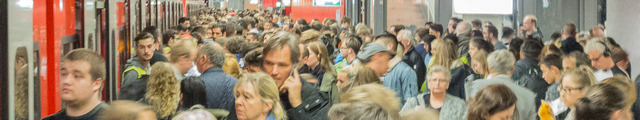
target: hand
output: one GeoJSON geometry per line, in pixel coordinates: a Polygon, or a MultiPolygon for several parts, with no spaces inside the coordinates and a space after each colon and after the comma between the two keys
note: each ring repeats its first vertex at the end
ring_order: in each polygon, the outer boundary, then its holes
{"type": "Polygon", "coordinates": [[[280,91],[281,93],[288,92],[288,96],[290,104],[294,107],[295,107],[299,106],[302,102],[301,97],[301,88],[302,84],[300,80],[299,74],[294,68],[293,72],[294,74],[287,79],[280,88],[280,91]]]}

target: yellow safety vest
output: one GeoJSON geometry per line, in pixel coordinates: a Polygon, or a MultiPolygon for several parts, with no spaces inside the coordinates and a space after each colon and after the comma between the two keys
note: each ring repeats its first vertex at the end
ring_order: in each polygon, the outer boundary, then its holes
{"type": "Polygon", "coordinates": [[[129,71],[133,70],[137,72],[137,78],[141,78],[143,76],[141,75],[146,75],[147,73],[147,71],[141,68],[136,66],[131,66],[133,67],[130,67],[125,70],[124,70],[122,78],[123,78],[123,81],[125,77],[125,73],[129,72],[129,71]]]}

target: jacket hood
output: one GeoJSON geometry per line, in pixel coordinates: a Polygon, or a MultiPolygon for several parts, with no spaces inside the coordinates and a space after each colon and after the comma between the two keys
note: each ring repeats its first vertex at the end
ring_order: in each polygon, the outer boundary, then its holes
{"type": "Polygon", "coordinates": [[[136,57],[132,57],[134,58],[129,59],[125,65],[125,69],[130,67],[134,66],[142,68],[145,68],[143,65],[138,62],[138,58],[136,57]]]}

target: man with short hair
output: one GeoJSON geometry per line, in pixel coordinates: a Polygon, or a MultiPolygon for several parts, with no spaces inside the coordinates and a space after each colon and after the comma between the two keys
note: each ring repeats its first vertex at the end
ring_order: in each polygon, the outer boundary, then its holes
{"type": "Polygon", "coordinates": [[[187,27],[185,28],[190,28],[191,27],[189,18],[185,17],[181,17],[180,19],[179,17],[178,23],[182,26],[187,27]]]}
{"type": "Polygon", "coordinates": [[[341,26],[340,26],[342,30],[348,29],[352,26],[350,26],[351,20],[349,17],[343,16],[340,21],[341,21],[340,24],[341,22],[341,26]]]}
{"type": "Polygon", "coordinates": [[[457,28],[457,24],[463,21],[462,20],[462,19],[456,17],[452,17],[449,21],[447,30],[448,34],[454,34],[455,36],[456,32],[455,34],[456,30],[455,29],[457,28]]]}
{"type": "Polygon", "coordinates": [[[508,50],[510,45],[510,43],[513,39],[515,37],[514,34],[514,30],[508,27],[503,27],[502,30],[502,36],[500,40],[507,48],[508,50]]]}
{"type": "Polygon", "coordinates": [[[476,30],[480,31],[484,30],[482,28],[482,21],[478,19],[474,19],[471,23],[472,23],[472,30],[476,30]]]}
{"type": "Polygon", "coordinates": [[[483,35],[484,39],[492,43],[494,47],[494,50],[504,49],[508,49],[507,48],[504,43],[498,40],[498,31],[496,27],[494,26],[487,26],[483,31],[483,35]]]}
{"type": "Polygon", "coordinates": [[[255,20],[251,19],[246,19],[245,21],[247,25],[246,28],[248,31],[249,29],[248,33],[258,33],[258,34],[260,33],[256,26],[256,24],[257,24],[255,20]]]}
{"type": "MultiPolygon", "coordinates": [[[[404,104],[408,98],[416,96],[419,88],[417,87],[418,79],[417,75],[414,69],[402,60],[402,48],[397,48],[398,44],[395,36],[388,34],[376,36],[375,42],[386,47],[368,48],[371,49],[383,49],[390,53],[396,53],[392,60],[387,64],[388,69],[385,71],[389,71],[384,75],[383,81],[383,85],[393,90],[397,93],[397,97],[401,99],[401,104],[404,104]]],[[[421,80],[424,81],[424,76],[421,80]]],[[[367,58],[365,57],[359,57],[360,58],[367,58]]],[[[367,50],[365,47],[363,50],[367,50]]],[[[423,75],[425,73],[420,73],[423,75]]]]}
{"type": "Polygon", "coordinates": [[[351,36],[353,37],[348,37],[344,40],[341,43],[341,45],[339,49],[342,57],[346,59],[335,64],[334,67],[336,70],[336,72],[338,72],[343,68],[347,66],[352,65],[353,61],[356,59],[356,55],[357,55],[362,45],[362,41],[359,37],[355,36],[351,36]]]}
{"type": "Polygon", "coordinates": [[[545,94],[549,84],[544,81],[541,70],[539,66],[539,58],[543,45],[536,40],[532,39],[527,39],[529,40],[525,40],[521,47],[520,52],[520,59],[516,62],[515,67],[513,71],[512,78],[516,83],[536,93],[535,104],[538,109],[540,105],[540,100],[544,100],[545,94]]]}
{"type": "Polygon", "coordinates": [[[254,32],[249,32],[251,33],[247,33],[246,38],[245,36],[246,41],[251,42],[258,42],[258,34],[254,32]]]}
{"type": "Polygon", "coordinates": [[[466,22],[461,22],[460,24],[459,22],[456,28],[456,35],[459,39],[457,45],[458,43],[458,49],[457,47],[458,55],[458,56],[465,57],[466,60],[467,52],[469,49],[469,44],[471,40],[471,24],[470,24],[466,22]]]}
{"type": "Polygon", "coordinates": [[[577,68],[580,66],[585,65],[590,66],[591,61],[589,60],[589,56],[586,54],[580,51],[575,51],[568,54],[564,54],[562,60],[562,68],[563,72],[573,69],[577,68]]]}
{"type": "Polygon", "coordinates": [[[167,59],[162,53],[162,49],[163,48],[159,47],[163,45],[162,38],[160,31],[154,26],[149,26],[145,28],[144,28],[142,32],[146,32],[152,34],[153,36],[153,38],[156,44],[155,45],[155,50],[153,55],[150,61],[151,66],[152,65],[157,62],[166,62],[167,60],[167,59]]]}
{"type": "Polygon", "coordinates": [[[588,54],[590,61],[591,59],[591,65],[594,69],[595,67],[594,76],[595,76],[597,81],[599,82],[607,78],[613,77],[616,74],[620,74],[629,77],[628,73],[618,67],[614,62],[611,56],[612,54],[610,49],[606,43],[601,41],[595,40],[591,40],[593,41],[589,41],[585,47],[584,52],[588,54]]]}
{"type": "Polygon", "coordinates": [[[536,16],[532,15],[527,15],[523,18],[523,22],[520,34],[521,37],[522,35],[522,38],[533,38],[541,41],[544,40],[543,37],[542,32],[536,27],[537,23],[537,19],[536,16]]]}
{"type": "Polygon", "coordinates": [[[413,36],[410,30],[401,30],[398,34],[397,39],[398,41],[402,46],[404,48],[402,61],[406,63],[415,71],[417,78],[417,85],[422,85],[426,78],[425,73],[427,73],[426,69],[427,69],[423,59],[414,46],[415,44],[413,36]]]}
{"type": "Polygon", "coordinates": [[[190,41],[184,40],[182,40],[177,42],[171,47],[172,49],[170,52],[170,59],[171,63],[173,66],[174,74],[176,78],[179,82],[185,78],[185,74],[189,71],[189,69],[193,67],[193,61],[195,60],[197,52],[197,48],[196,43],[194,43],[190,41]]]}
{"type": "Polygon", "coordinates": [[[100,100],[100,95],[102,87],[104,83],[106,71],[104,59],[98,54],[88,49],[76,49],[71,51],[63,57],[60,74],[60,96],[64,106],[63,109],[56,113],[47,117],[43,118],[43,120],[70,120],[74,119],[93,120],[98,119],[100,111],[104,108],[109,106],[100,100]]]}
{"type": "Polygon", "coordinates": [[[281,92],[280,99],[286,113],[289,119],[298,120],[321,119],[321,120],[328,119],[327,114],[328,111],[331,106],[331,100],[327,94],[318,90],[317,88],[305,80],[301,80],[296,69],[303,64],[299,62],[300,51],[299,51],[298,41],[294,34],[282,31],[277,33],[269,39],[263,50],[263,54],[262,69],[273,78],[276,84],[281,92]]]}
{"type": "Polygon", "coordinates": [[[515,84],[513,80],[509,77],[515,61],[515,58],[512,53],[507,50],[502,50],[494,51],[487,57],[487,61],[489,69],[489,75],[483,80],[476,80],[470,83],[470,87],[465,88],[467,100],[471,98],[480,90],[486,86],[496,84],[503,84],[510,88],[512,92],[516,95],[517,99],[516,107],[517,111],[517,115],[519,120],[532,120],[536,118],[535,105],[534,98],[535,100],[535,93],[528,89],[519,85],[515,84]]]}
{"type": "Polygon", "coordinates": [[[593,28],[589,31],[592,38],[603,37],[604,37],[604,29],[601,27],[595,27],[593,28]]]}
{"type": "Polygon", "coordinates": [[[125,86],[137,80],[143,76],[141,75],[147,75],[151,67],[150,60],[154,54],[156,41],[155,41],[150,33],[143,32],[139,34],[134,38],[135,52],[136,56],[129,59],[125,65],[125,69],[122,75],[123,75],[122,79],[121,86],[125,86]]]}
{"type": "Polygon", "coordinates": [[[202,73],[200,77],[204,83],[207,93],[207,109],[223,109],[229,111],[228,119],[236,119],[235,102],[234,89],[237,79],[234,77],[225,73],[222,68],[224,64],[225,56],[225,51],[223,47],[218,44],[214,42],[208,42],[203,45],[198,52],[195,62],[198,69],[198,71],[202,73]]]}
{"type": "Polygon", "coordinates": [[[574,24],[570,23],[569,24],[565,24],[562,30],[561,31],[561,38],[563,39],[561,48],[564,54],[568,54],[574,51],[578,51],[582,52],[583,51],[583,47],[577,41],[575,37],[577,33],[576,34],[576,29],[574,24]]]}
{"type": "Polygon", "coordinates": [[[211,28],[213,34],[212,39],[215,41],[217,38],[226,37],[226,33],[225,29],[226,30],[224,25],[222,24],[216,24],[217,25],[213,25],[211,28]]]}
{"type": "Polygon", "coordinates": [[[436,36],[436,40],[438,40],[442,39],[443,28],[441,24],[432,24],[429,28],[429,34],[432,35],[436,36]]]}

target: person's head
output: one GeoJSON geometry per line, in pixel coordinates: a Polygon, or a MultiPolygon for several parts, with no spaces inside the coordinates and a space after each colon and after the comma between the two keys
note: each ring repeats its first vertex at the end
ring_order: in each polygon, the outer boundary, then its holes
{"type": "Polygon", "coordinates": [[[322,66],[326,73],[334,75],[336,75],[335,71],[333,68],[332,62],[329,57],[330,53],[329,54],[324,44],[320,41],[316,41],[314,42],[309,43],[306,45],[308,52],[309,50],[309,56],[305,64],[309,66],[315,66],[319,65],[322,66]]]}
{"type": "Polygon", "coordinates": [[[385,50],[387,50],[385,46],[379,43],[378,43],[372,42],[374,43],[369,43],[364,45],[364,46],[357,56],[357,57],[362,64],[363,65],[372,69],[376,72],[378,77],[383,77],[386,72],[387,72],[388,66],[389,65],[387,65],[391,58],[391,55],[385,50]]]}
{"type": "Polygon", "coordinates": [[[561,81],[561,83],[558,89],[559,90],[561,99],[566,106],[570,108],[574,108],[574,102],[578,99],[584,96],[584,95],[587,90],[586,88],[590,87],[596,83],[595,77],[592,70],[587,66],[580,66],[579,68],[566,71],[561,81]]]}
{"type": "Polygon", "coordinates": [[[405,26],[403,25],[392,25],[389,30],[389,32],[395,35],[398,35],[398,32],[401,30],[405,29],[405,26]]]}
{"type": "Polygon", "coordinates": [[[257,33],[247,33],[246,40],[249,42],[258,42],[258,37],[259,37],[257,33]]]}
{"type": "Polygon", "coordinates": [[[433,44],[433,50],[432,48],[431,52],[433,55],[433,65],[438,65],[443,66],[446,68],[450,68],[454,60],[458,59],[458,53],[456,52],[457,48],[455,43],[452,41],[448,39],[442,39],[440,40],[435,40],[433,44]]]}
{"type": "Polygon", "coordinates": [[[141,31],[144,32],[146,32],[152,34],[154,41],[159,42],[163,41],[161,40],[161,36],[160,36],[161,34],[159,30],[158,31],[157,27],[153,26],[149,26],[145,28],[141,31]]]}
{"type": "Polygon", "coordinates": [[[176,116],[171,119],[173,120],[217,120],[216,116],[215,116],[210,112],[206,110],[201,106],[195,106],[190,109],[185,111],[180,111],[176,116]]]}
{"type": "Polygon", "coordinates": [[[455,29],[457,28],[457,24],[463,21],[462,20],[462,19],[456,17],[452,17],[449,21],[448,24],[448,28],[447,28],[449,33],[455,33],[455,29]]]}
{"type": "Polygon", "coordinates": [[[509,39],[509,40],[513,38],[514,36],[514,30],[512,28],[508,27],[503,27],[502,30],[502,37],[500,38],[505,39],[509,39]]]}
{"type": "Polygon", "coordinates": [[[605,42],[594,40],[588,42],[584,49],[584,52],[588,54],[590,61],[591,59],[591,66],[597,69],[598,70],[608,70],[614,67],[616,65],[615,64],[611,56],[611,51],[606,42],[605,42]]]}
{"type": "Polygon", "coordinates": [[[488,53],[492,52],[494,51],[493,44],[492,44],[488,41],[481,39],[474,39],[470,41],[469,46],[468,54],[471,56],[474,56],[478,51],[482,50],[488,53]]]}
{"type": "Polygon", "coordinates": [[[489,54],[488,58],[487,56],[487,61],[489,68],[489,73],[491,74],[495,73],[502,74],[510,75],[513,69],[515,62],[515,57],[513,57],[513,54],[506,50],[498,50],[489,54]]]}
{"type": "Polygon", "coordinates": [[[614,77],[608,78],[600,82],[600,84],[607,84],[612,85],[621,91],[623,92],[621,92],[625,97],[625,109],[630,109],[633,105],[636,100],[637,100],[636,87],[634,83],[625,75],[616,74],[614,77]]]}
{"type": "Polygon", "coordinates": [[[190,18],[185,17],[181,17],[180,19],[179,17],[178,23],[183,26],[188,28],[192,26],[191,25],[189,19],[190,18]]]}
{"type": "Polygon", "coordinates": [[[155,46],[156,42],[152,34],[144,32],[143,32],[139,34],[134,38],[135,48],[135,52],[139,60],[145,61],[149,61],[152,57],[154,53],[156,45],[155,46]]]}
{"type": "Polygon", "coordinates": [[[604,37],[604,29],[600,27],[595,27],[591,29],[590,28],[590,32],[589,30],[591,37],[595,38],[598,37],[604,37]]]}
{"type": "Polygon", "coordinates": [[[487,41],[497,40],[498,38],[498,31],[496,27],[494,26],[489,26],[485,28],[484,27],[483,34],[484,39],[489,40],[487,41]]]}
{"type": "Polygon", "coordinates": [[[531,31],[535,29],[537,23],[537,19],[536,16],[532,15],[526,15],[523,19],[523,23],[522,25],[523,29],[527,31],[531,31]]]}
{"type": "MultiPolygon", "coordinates": [[[[338,86],[340,88],[344,87],[350,79],[354,78],[355,76],[355,72],[353,72],[353,66],[346,66],[339,71],[338,72],[336,78],[337,81],[336,86],[338,86]]],[[[374,71],[374,76],[378,77],[376,76],[374,71]]]]}
{"type": "MultiPolygon", "coordinates": [[[[417,107],[419,108],[412,109],[405,112],[401,113],[401,119],[404,120],[440,120],[440,118],[439,111],[437,111],[433,109],[422,107],[417,107]]],[[[445,117],[444,115],[443,117],[445,117]]]]}
{"type": "Polygon", "coordinates": [[[435,36],[437,37],[442,36],[442,33],[443,29],[442,25],[438,24],[434,24],[430,25],[430,31],[429,29],[430,34],[435,36]]]}
{"type": "Polygon", "coordinates": [[[563,52],[557,47],[553,44],[549,44],[549,45],[544,46],[542,49],[540,53],[540,57],[541,59],[545,57],[546,56],[553,54],[556,54],[562,56],[563,52]]]}
{"type": "Polygon", "coordinates": [[[197,67],[199,72],[203,72],[211,67],[221,67],[224,65],[225,59],[225,51],[223,47],[219,44],[215,42],[206,42],[200,49],[196,58],[195,63],[197,67]]]}
{"type": "Polygon", "coordinates": [[[576,51],[574,51],[569,54],[565,54],[562,59],[562,69],[565,71],[576,68],[583,65],[589,66],[591,65],[590,63],[589,56],[586,54],[582,52],[576,51]]]}
{"type": "Polygon", "coordinates": [[[416,40],[421,41],[424,39],[426,38],[424,37],[428,37],[429,33],[429,29],[425,27],[420,27],[422,28],[418,28],[416,31],[416,35],[415,36],[416,40]]]}
{"type": "Polygon", "coordinates": [[[237,82],[234,88],[235,104],[236,113],[239,120],[245,120],[256,119],[260,118],[265,119],[269,114],[273,114],[277,120],[286,119],[286,113],[280,101],[278,87],[274,81],[270,76],[266,74],[261,72],[251,73],[246,74],[241,78],[237,82]]]}
{"type": "Polygon", "coordinates": [[[308,26],[308,24],[306,20],[301,18],[297,20],[296,21],[294,25],[294,27],[303,26],[308,26]]]}
{"type": "Polygon", "coordinates": [[[631,110],[626,108],[626,101],[625,97],[630,97],[624,95],[622,91],[615,86],[610,84],[596,84],[596,85],[589,87],[584,97],[577,99],[575,105],[575,118],[582,120],[608,120],[629,119],[633,119],[633,115],[631,112],[631,110]]]}
{"type": "Polygon", "coordinates": [[[318,41],[319,35],[320,37],[320,32],[317,31],[313,29],[308,30],[304,31],[303,31],[300,36],[300,41],[302,41],[302,43],[308,43],[314,41],[318,41]]]}
{"type": "Polygon", "coordinates": [[[301,66],[298,64],[300,53],[299,44],[297,38],[292,33],[281,31],[269,39],[268,42],[263,50],[263,61],[262,66],[263,70],[273,78],[276,82],[278,86],[281,86],[288,77],[294,68],[301,66]]]}
{"type": "Polygon", "coordinates": [[[376,72],[372,69],[367,67],[358,67],[354,68],[350,68],[347,70],[352,70],[346,74],[348,80],[342,82],[341,85],[341,91],[348,91],[352,88],[358,86],[366,84],[382,84],[382,83],[376,72]]]}
{"type": "Polygon", "coordinates": [[[562,38],[573,37],[577,36],[575,35],[577,34],[575,25],[571,23],[566,24],[564,25],[562,31],[561,29],[562,38]]]}
{"type": "Polygon", "coordinates": [[[340,21],[341,21],[340,24],[341,22],[341,27],[347,29],[345,28],[349,28],[350,27],[351,19],[345,16],[343,17],[342,17],[340,21]]]}
{"type": "Polygon", "coordinates": [[[465,37],[466,38],[471,37],[471,30],[472,32],[471,24],[470,24],[467,22],[460,22],[459,24],[458,22],[456,29],[455,28],[456,32],[455,31],[456,36],[457,36],[461,38],[465,37]]]}
{"type": "Polygon", "coordinates": [[[206,97],[201,97],[207,95],[206,88],[205,90],[206,87],[203,81],[198,77],[187,77],[180,82],[180,96],[181,104],[182,108],[189,108],[193,106],[198,104],[204,106],[208,106],[206,97]]]}
{"type": "Polygon", "coordinates": [[[392,90],[386,87],[384,87],[380,84],[366,84],[364,85],[356,86],[352,88],[347,91],[344,91],[341,96],[341,103],[362,103],[364,102],[368,103],[372,103],[380,105],[389,115],[397,116],[400,111],[400,99],[396,97],[396,93],[392,90]]]}
{"type": "Polygon", "coordinates": [[[432,47],[432,43],[436,38],[436,37],[432,35],[428,35],[424,37],[420,40],[422,40],[424,44],[424,48],[426,51],[428,55],[433,55],[431,51],[433,50],[430,50],[434,47],[432,47]]]}
{"type": "Polygon", "coordinates": [[[361,47],[363,42],[359,37],[355,36],[348,36],[350,37],[346,37],[341,43],[342,44],[339,49],[342,56],[340,57],[346,58],[351,55],[355,56],[356,55],[357,55],[361,47]]]}
{"type": "Polygon", "coordinates": [[[541,59],[540,64],[541,65],[539,65],[542,72],[542,78],[549,84],[553,84],[557,82],[561,79],[562,75],[562,59],[560,55],[556,54],[550,54],[552,55],[548,55],[541,59]]]}
{"type": "Polygon", "coordinates": [[[267,31],[272,29],[275,23],[271,22],[264,22],[263,27],[264,30],[267,31]]]}
{"type": "Polygon", "coordinates": [[[526,39],[521,47],[520,52],[521,56],[519,57],[523,58],[538,59],[540,54],[543,47],[544,46],[535,40],[529,39],[527,41],[526,39]]]}
{"type": "Polygon", "coordinates": [[[222,67],[222,68],[225,73],[230,75],[236,78],[240,78],[241,76],[240,70],[241,71],[237,58],[236,57],[236,56],[230,53],[225,53],[225,57],[223,66],[222,67]]]}
{"type": "Polygon", "coordinates": [[[433,94],[446,94],[446,90],[449,88],[449,84],[451,79],[451,74],[449,69],[442,66],[435,65],[435,66],[430,67],[427,74],[428,77],[427,80],[429,82],[428,87],[432,95],[433,94]]]}
{"type": "Polygon", "coordinates": [[[629,56],[627,52],[621,48],[619,47],[615,47],[611,49],[612,57],[613,60],[616,64],[619,67],[623,70],[629,67],[629,56]]]}
{"type": "Polygon", "coordinates": [[[477,53],[472,56],[471,57],[471,66],[473,71],[477,74],[479,74],[485,77],[488,75],[489,70],[487,61],[487,57],[488,53],[483,50],[479,50],[477,53]]]}
{"type": "MultiPolygon", "coordinates": [[[[520,38],[517,37],[513,39],[512,40],[509,44],[508,50],[513,53],[514,57],[516,56],[520,56],[520,50],[522,45],[524,41],[520,38]]],[[[516,60],[519,60],[520,57],[516,57],[516,60]]]]}
{"type": "Polygon", "coordinates": [[[244,38],[237,36],[233,37],[230,37],[227,42],[222,41],[220,41],[225,43],[219,43],[224,46],[224,47],[229,53],[234,54],[243,54],[245,45],[246,45],[246,42],[244,38]]]}
{"type": "Polygon", "coordinates": [[[250,73],[258,72],[262,72],[261,66],[262,66],[263,57],[262,53],[263,47],[259,47],[248,52],[244,55],[245,66],[244,67],[245,70],[250,73]]]}
{"type": "Polygon", "coordinates": [[[177,31],[170,29],[166,31],[165,31],[162,37],[162,41],[163,45],[171,47],[170,46],[174,43],[175,43],[179,36],[178,35],[178,31],[177,31]]]}
{"type": "Polygon", "coordinates": [[[482,27],[482,21],[478,19],[473,19],[475,20],[471,21],[473,29],[475,30],[480,29],[481,31],[482,27]]]}
{"type": "Polygon", "coordinates": [[[60,96],[62,100],[66,105],[75,106],[82,106],[86,107],[89,102],[94,102],[99,101],[99,95],[102,87],[104,83],[106,71],[104,59],[98,54],[88,49],[75,49],[66,54],[63,58],[60,73],[60,96]]]}
{"type": "Polygon", "coordinates": [[[515,118],[517,119],[515,105],[516,107],[517,98],[513,91],[508,87],[503,84],[492,84],[494,85],[489,85],[483,88],[479,91],[470,99],[469,104],[467,120],[509,120],[515,118]]]}
{"type": "Polygon", "coordinates": [[[152,110],[150,106],[144,105],[133,101],[123,100],[119,100],[117,101],[112,101],[110,105],[110,107],[108,107],[102,110],[99,114],[99,118],[102,120],[153,120],[157,120],[156,115],[152,110]]]}
{"type": "Polygon", "coordinates": [[[178,105],[180,93],[180,86],[175,76],[174,75],[172,67],[170,63],[164,62],[157,62],[152,66],[150,76],[146,86],[146,92],[144,98],[148,100],[154,111],[161,118],[167,117],[175,112],[179,105],[178,105]]]}
{"type": "Polygon", "coordinates": [[[223,24],[215,24],[217,25],[213,25],[211,28],[213,35],[212,37],[215,41],[215,39],[220,38],[226,36],[225,25],[223,24]]]}
{"type": "Polygon", "coordinates": [[[392,53],[393,56],[396,54],[393,54],[394,53],[396,52],[398,44],[397,37],[395,35],[391,34],[383,34],[375,37],[374,42],[381,44],[385,46],[386,46],[386,50],[392,53]]]}
{"type": "Polygon", "coordinates": [[[195,59],[198,51],[197,50],[197,44],[196,46],[193,42],[186,40],[181,40],[177,42],[172,46],[171,47],[170,56],[170,60],[172,64],[176,67],[181,74],[183,74],[187,73],[190,68],[193,67],[193,62],[195,59]]]}
{"type": "Polygon", "coordinates": [[[411,30],[403,29],[405,30],[401,30],[396,34],[398,35],[397,38],[398,42],[402,44],[402,45],[405,49],[409,49],[412,46],[416,44],[415,41],[414,35],[412,34],[411,30]]]}
{"type": "Polygon", "coordinates": [[[391,120],[398,119],[397,115],[395,117],[391,115],[380,105],[373,103],[340,103],[332,106],[331,107],[328,113],[330,120],[391,120]]]}

